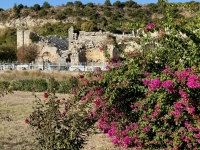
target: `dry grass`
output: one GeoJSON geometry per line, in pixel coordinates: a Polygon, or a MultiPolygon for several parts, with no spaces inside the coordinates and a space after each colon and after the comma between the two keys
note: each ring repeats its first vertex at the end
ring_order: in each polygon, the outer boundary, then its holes
{"type": "Polygon", "coordinates": [[[8,70],[6,71],[0,72],[0,81],[10,81],[19,80],[30,79],[41,78],[48,79],[52,77],[54,77],[56,80],[61,81],[72,76],[77,76],[79,73],[60,72],[45,72],[37,70],[31,70],[27,71],[27,70],[22,71],[14,70],[12,71],[8,70]]]}
{"type": "Polygon", "coordinates": [[[14,94],[9,94],[5,96],[0,98],[0,122],[1,120],[0,129],[0,149],[5,150],[18,150],[22,149],[31,150],[38,149],[35,147],[38,147],[34,143],[34,139],[31,134],[31,131],[29,127],[24,121],[27,116],[31,113],[32,106],[31,106],[33,98],[31,97],[31,93],[29,92],[14,92],[14,94]]]}
{"type": "MultiPolygon", "coordinates": [[[[34,138],[31,133],[31,129],[24,121],[28,115],[32,112],[32,103],[35,98],[32,93],[33,92],[26,92],[14,91],[14,94],[10,94],[3,96],[5,97],[0,97],[0,146],[0,150],[37,150],[38,148],[36,142],[34,142],[34,138]]],[[[87,143],[84,147],[83,150],[123,150],[122,148],[116,147],[111,143],[109,138],[106,135],[99,132],[98,134],[93,135],[89,137],[87,143]]],[[[56,95],[60,98],[67,98],[68,96],[69,95],[63,94],[58,94],[56,95]]],[[[35,93],[39,98],[43,98],[43,93],[35,93]]]]}

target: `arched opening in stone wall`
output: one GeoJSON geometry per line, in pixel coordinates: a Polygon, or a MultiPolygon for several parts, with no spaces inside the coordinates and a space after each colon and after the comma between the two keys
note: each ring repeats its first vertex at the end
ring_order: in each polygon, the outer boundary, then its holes
{"type": "Polygon", "coordinates": [[[71,62],[71,55],[73,54],[70,53],[67,55],[66,62],[71,62]]]}

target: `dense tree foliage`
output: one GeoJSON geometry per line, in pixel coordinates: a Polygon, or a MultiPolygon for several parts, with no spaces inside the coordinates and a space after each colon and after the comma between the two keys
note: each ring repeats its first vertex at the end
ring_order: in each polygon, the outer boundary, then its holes
{"type": "Polygon", "coordinates": [[[110,0],[106,0],[104,3],[104,5],[109,6],[111,6],[111,4],[110,0]]]}
{"type": "Polygon", "coordinates": [[[11,46],[4,45],[0,45],[0,61],[8,62],[15,61],[17,60],[16,53],[16,48],[11,46]]]}
{"type": "Polygon", "coordinates": [[[39,11],[41,8],[39,4],[34,4],[35,5],[31,8],[34,9],[32,10],[39,11]]]}
{"type": "MultiPolygon", "coordinates": [[[[53,18],[57,20],[63,21],[72,18],[71,20],[76,20],[77,17],[82,17],[82,22],[80,23],[86,22],[93,22],[98,29],[104,29],[102,30],[110,29],[111,26],[114,26],[117,31],[123,32],[124,28],[120,25],[125,21],[134,24],[140,24],[139,27],[144,27],[144,25],[152,22],[158,24],[162,23],[166,19],[164,15],[165,12],[166,2],[162,0],[160,0],[156,3],[151,3],[144,5],[137,4],[134,0],[130,0],[123,2],[117,0],[111,4],[110,0],[105,0],[104,5],[95,5],[95,3],[89,2],[87,4],[83,4],[82,2],[77,0],[73,2],[67,2],[66,5],[62,5],[62,9],[53,8],[49,9],[52,6],[47,2],[45,1],[42,6],[36,4],[31,8],[36,11],[36,15],[33,13],[25,11],[19,11],[25,8],[21,3],[17,7],[16,3],[13,8],[14,14],[15,19],[21,16],[20,15],[25,17],[29,15],[33,17],[37,16],[42,19],[51,19],[53,18]],[[101,18],[105,18],[105,20],[101,21],[101,18]],[[111,25],[107,27],[107,24],[111,25]]],[[[192,17],[196,16],[198,11],[200,7],[200,3],[192,1],[191,2],[181,3],[167,3],[171,8],[170,12],[174,22],[181,23],[188,20],[192,17]]],[[[9,14],[4,13],[0,13],[0,20],[5,20],[9,18],[9,14]]],[[[77,29],[81,29],[79,23],[75,23],[74,26],[78,24],[77,29]]],[[[136,26],[132,26],[132,30],[137,29],[138,25],[136,26]]]]}
{"type": "Polygon", "coordinates": [[[42,6],[42,8],[47,9],[51,7],[51,5],[46,1],[45,1],[42,6]]]}

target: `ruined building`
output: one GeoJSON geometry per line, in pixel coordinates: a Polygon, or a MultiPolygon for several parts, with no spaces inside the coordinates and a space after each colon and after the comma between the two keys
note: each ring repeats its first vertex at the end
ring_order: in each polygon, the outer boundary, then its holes
{"type": "MultiPolygon", "coordinates": [[[[106,60],[104,53],[99,49],[106,44],[111,57],[116,57],[120,55],[115,51],[113,46],[112,43],[108,43],[109,39],[108,36],[112,33],[108,32],[101,32],[103,31],[95,32],[90,32],[80,31],[79,34],[75,33],[73,27],[70,27],[68,31],[68,37],[56,36],[49,36],[45,37],[39,36],[39,40],[36,44],[38,45],[39,49],[39,55],[36,61],[39,62],[49,61],[50,62],[69,62],[73,63],[84,62],[105,62],[106,60]]],[[[20,46],[27,45],[31,44],[32,42],[29,36],[32,31],[28,30],[22,30],[18,29],[17,32],[17,47],[19,48],[20,46]]],[[[134,34],[120,34],[122,35],[115,34],[111,34],[115,36],[116,36],[117,40],[119,41],[125,38],[129,38],[134,37],[134,34]]],[[[128,45],[126,48],[129,52],[133,47],[134,43],[128,45]]]]}

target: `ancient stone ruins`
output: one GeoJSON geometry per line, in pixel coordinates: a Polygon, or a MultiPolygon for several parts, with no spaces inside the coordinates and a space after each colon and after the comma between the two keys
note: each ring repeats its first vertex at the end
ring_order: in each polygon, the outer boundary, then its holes
{"type": "MultiPolygon", "coordinates": [[[[113,35],[116,36],[118,42],[122,41],[123,39],[127,39],[133,37],[135,37],[134,34],[113,34],[109,32],[101,32],[103,31],[95,32],[90,32],[80,31],[79,34],[75,33],[73,27],[71,27],[68,31],[68,37],[56,36],[50,36],[44,37],[40,36],[40,40],[36,44],[38,45],[39,49],[39,56],[36,61],[38,62],[42,62],[46,61],[51,62],[69,62],[73,63],[84,62],[104,62],[107,60],[106,59],[103,52],[102,53],[101,47],[107,45],[108,49],[109,52],[111,57],[117,57],[120,55],[119,52],[115,51],[114,47],[113,47],[112,43],[109,43],[109,35],[113,35]]],[[[24,44],[28,45],[32,43],[30,37],[29,39],[29,34],[33,31],[27,30],[22,30],[18,29],[17,32],[17,47],[23,46],[24,44]]],[[[131,42],[127,44],[126,45],[125,50],[128,51],[132,51],[134,46],[135,47],[139,47],[138,46],[135,42],[131,42]]]]}

